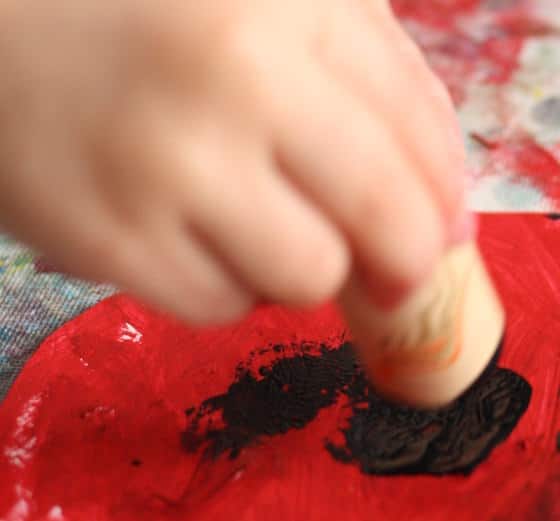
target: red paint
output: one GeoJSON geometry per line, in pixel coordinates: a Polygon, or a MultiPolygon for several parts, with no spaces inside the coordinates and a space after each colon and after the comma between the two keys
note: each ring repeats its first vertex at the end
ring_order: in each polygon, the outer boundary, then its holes
{"type": "Polygon", "coordinates": [[[514,175],[514,180],[521,183],[530,183],[549,199],[556,207],[560,209],[560,158],[556,157],[554,153],[537,144],[533,139],[527,136],[516,137],[505,140],[492,140],[478,134],[470,134],[473,139],[489,150],[489,161],[493,164],[503,167],[514,175]]]}
{"type": "Polygon", "coordinates": [[[505,159],[511,162],[511,168],[513,172],[518,172],[525,179],[529,179],[531,183],[538,187],[544,194],[555,202],[560,203],[560,162],[548,151],[531,140],[526,139],[509,146],[505,149],[505,159]]]}
{"type": "Polygon", "coordinates": [[[470,133],[470,137],[479,144],[485,148],[489,150],[493,150],[498,149],[500,145],[499,141],[491,139],[476,132],[470,133]]]}
{"type": "Polygon", "coordinates": [[[519,66],[519,55],[527,38],[557,34],[558,30],[546,22],[535,19],[531,14],[531,3],[526,0],[512,0],[508,6],[493,10],[480,0],[433,0],[429,2],[413,0],[392,0],[394,11],[404,21],[414,21],[423,28],[418,30],[417,38],[431,65],[447,86],[455,102],[459,104],[465,100],[467,86],[474,83],[506,84],[519,66]],[[477,35],[470,34],[466,28],[465,21],[478,28],[477,35]]]}
{"type": "Polygon", "coordinates": [[[518,58],[524,44],[525,36],[511,35],[504,30],[505,34],[486,39],[479,47],[480,61],[485,64],[489,64],[485,78],[485,83],[492,83],[503,84],[508,82],[519,65],[518,58]]]}
{"type": "Polygon", "coordinates": [[[481,0],[433,0],[429,2],[414,0],[390,0],[394,11],[400,18],[410,18],[431,26],[442,28],[446,28],[454,24],[456,17],[465,15],[473,12],[481,5],[481,0]]]}
{"type": "MultiPolygon", "coordinates": [[[[560,29],[544,20],[535,19],[530,16],[523,16],[520,12],[513,11],[507,12],[501,17],[501,25],[507,32],[510,36],[529,37],[539,37],[558,36],[560,29]]],[[[526,15],[530,10],[530,6],[525,2],[520,2],[523,6],[523,11],[526,15]]]]}
{"type": "Polygon", "coordinates": [[[34,267],[36,272],[44,274],[55,273],[64,273],[55,265],[50,263],[47,259],[43,258],[39,258],[34,261],[34,267]]]}
{"type": "Polygon", "coordinates": [[[263,440],[261,444],[244,450],[238,460],[221,459],[214,463],[202,463],[197,455],[184,454],[178,437],[185,424],[184,409],[225,390],[232,379],[235,366],[250,350],[268,343],[310,340],[334,341],[346,331],[334,307],[329,306],[307,313],[264,307],[235,327],[196,331],[149,311],[123,295],[108,299],[66,325],[46,340],[31,359],[0,408],[0,519],[7,521],[55,520],[62,511],[63,519],[81,521],[153,521],[178,519],[255,521],[398,520],[429,521],[557,521],[560,517],[560,454],[556,452],[556,434],[560,429],[558,394],[560,379],[560,223],[540,216],[482,216],[480,244],[507,308],[508,326],[502,363],[525,377],[534,388],[530,408],[514,432],[471,477],[404,477],[376,478],[362,475],[354,466],[337,463],[322,447],[322,439],[331,436],[347,413],[342,403],[323,411],[305,429],[263,440]]]}

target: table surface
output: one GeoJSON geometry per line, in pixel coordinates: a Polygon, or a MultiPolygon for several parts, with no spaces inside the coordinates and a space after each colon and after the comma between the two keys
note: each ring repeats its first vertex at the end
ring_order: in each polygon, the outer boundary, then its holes
{"type": "MultiPolygon", "coordinates": [[[[560,3],[556,0],[494,0],[462,2],[458,0],[393,0],[393,4],[405,27],[423,49],[430,63],[451,91],[464,133],[471,184],[469,188],[469,204],[474,211],[549,212],[560,210],[560,3]]],[[[0,400],[4,397],[15,377],[41,341],[62,324],[114,292],[111,286],[90,284],[57,273],[23,246],[4,236],[0,236],[0,400]]]]}

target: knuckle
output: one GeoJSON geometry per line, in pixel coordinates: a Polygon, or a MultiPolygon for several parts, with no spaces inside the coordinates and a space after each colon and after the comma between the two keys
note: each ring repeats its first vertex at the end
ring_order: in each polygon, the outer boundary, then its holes
{"type": "Polygon", "coordinates": [[[103,259],[102,264],[91,263],[93,275],[101,275],[110,276],[110,273],[104,273],[102,266],[113,267],[114,271],[119,271],[125,268],[128,260],[128,256],[126,250],[121,245],[117,245],[113,238],[108,235],[104,236],[97,234],[85,234],[80,240],[80,253],[83,259],[103,259]]]}
{"type": "MultiPolygon", "coordinates": [[[[363,189],[356,192],[352,202],[349,206],[349,226],[353,228],[355,232],[360,234],[364,233],[364,227],[366,223],[374,223],[386,221],[386,215],[389,214],[390,206],[395,201],[391,201],[391,197],[383,196],[381,192],[384,189],[375,186],[363,187],[363,189]]],[[[392,184],[392,181],[387,182],[392,184]]],[[[390,193],[385,193],[390,196],[390,193]]]]}
{"type": "Polygon", "coordinates": [[[356,196],[350,231],[357,254],[369,268],[365,269],[386,278],[380,286],[394,288],[397,293],[417,287],[431,272],[443,248],[443,226],[441,217],[435,206],[428,201],[426,206],[414,197],[403,197],[399,184],[387,183],[384,191],[376,187],[364,191],[356,196]]]}
{"type": "Polygon", "coordinates": [[[399,264],[395,266],[394,279],[398,287],[411,290],[421,286],[430,276],[436,267],[441,254],[441,242],[438,235],[434,234],[426,234],[426,239],[423,245],[417,249],[415,256],[401,256],[399,264]]]}
{"type": "Polygon", "coordinates": [[[265,49],[266,45],[262,38],[258,38],[255,31],[246,23],[232,24],[221,38],[219,46],[220,59],[218,61],[221,75],[226,79],[232,94],[245,103],[249,103],[252,110],[258,109],[265,110],[269,102],[268,95],[272,91],[271,84],[273,74],[271,64],[273,59],[265,49]]]}
{"type": "Polygon", "coordinates": [[[327,247],[316,242],[315,246],[309,245],[300,249],[299,253],[286,256],[275,276],[277,297],[284,303],[295,305],[310,306],[319,304],[335,296],[342,286],[349,270],[349,256],[343,245],[327,247]]]}
{"type": "Polygon", "coordinates": [[[257,60],[259,47],[257,39],[254,34],[255,31],[251,28],[251,24],[247,22],[243,16],[235,16],[221,27],[221,34],[218,43],[218,47],[225,58],[234,63],[245,64],[251,64],[257,60]]]}
{"type": "Polygon", "coordinates": [[[404,290],[412,290],[422,285],[430,275],[434,268],[436,259],[435,255],[430,257],[425,257],[420,261],[409,260],[408,262],[402,264],[399,271],[394,274],[395,286],[404,290]]]}
{"type": "Polygon", "coordinates": [[[211,325],[227,323],[242,318],[251,308],[253,304],[253,298],[248,294],[243,291],[226,284],[213,284],[209,282],[194,290],[191,285],[191,291],[187,293],[187,299],[190,303],[186,309],[182,309],[188,320],[194,324],[201,325],[211,325]]]}

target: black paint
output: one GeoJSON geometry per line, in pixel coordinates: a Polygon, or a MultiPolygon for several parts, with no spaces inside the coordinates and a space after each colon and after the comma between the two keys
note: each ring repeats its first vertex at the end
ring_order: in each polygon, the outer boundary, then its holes
{"type": "MultiPolygon", "coordinates": [[[[206,400],[198,409],[196,416],[183,436],[184,446],[190,451],[196,450],[200,445],[205,444],[207,456],[217,457],[226,451],[234,459],[242,448],[252,444],[262,435],[271,436],[284,433],[293,428],[302,428],[315,418],[320,409],[332,405],[347,385],[351,383],[358,371],[358,366],[349,345],[345,344],[335,351],[322,347],[318,356],[306,352],[297,355],[279,358],[269,367],[260,367],[258,376],[242,366],[238,367],[236,380],[229,388],[227,393],[206,400]],[[220,412],[225,425],[216,428],[212,417],[214,412],[220,412]]],[[[277,345],[273,351],[281,352],[277,345]]]]}
{"type": "Polygon", "coordinates": [[[513,429],[528,406],[531,390],[527,382],[510,370],[494,367],[487,375],[450,406],[436,411],[424,411],[387,404],[376,393],[364,393],[365,385],[357,380],[350,389],[353,411],[348,426],[343,429],[345,444],[340,447],[330,444],[326,445],[333,456],[342,461],[351,461],[357,463],[362,471],[369,474],[420,473],[440,474],[461,472],[469,473],[488,455],[494,446],[505,439],[513,429]]]}
{"type": "Polygon", "coordinates": [[[279,435],[291,429],[302,429],[313,420],[321,409],[330,406],[338,399],[348,400],[351,414],[340,426],[341,441],[326,440],[325,447],[338,461],[357,464],[364,473],[372,474],[421,473],[468,473],[509,435],[528,406],[532,389],[524,379],[511,371],[490,365],[481,378],[462,396],[450,406],[436,411],[425,411],[404,407],[387,402],[371,388],[357,361],[351,344],[345,343],[336,349],[302,346],[299,351],[287,350],[280,346],[270,348],[278,357],[271,365],[260,367],[257,372],[249,369],[256,355],[249,356],[249,362],[238,367],[235,379],[226,393],[211,398],[202,403],[190,417],[188,428],[183,434],[183,445],[188,452],[204,450],[205,456],[211,459],[227,453],[232,460],[245,448],[258,442],[261,437],[279,435]]]}

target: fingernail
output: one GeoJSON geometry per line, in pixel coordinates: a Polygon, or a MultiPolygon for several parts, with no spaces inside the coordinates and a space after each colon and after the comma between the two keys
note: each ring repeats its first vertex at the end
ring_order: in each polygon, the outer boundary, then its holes
{"type": "Polygon", "coordinates": [[[478,219],[475,214],[468,212],[462,212],[450,229],[448,242],[449,246],[457,246],[473,239],[476,235],[478,227],[478,219]]]}
{"type": "Polygon", "coordinates": [[[378,308],[382,310],[389,312],[395,309],[403,302],[409,291],[402,288],[397,289],[395,288],[385,288],[382,293],[379,294],[377,301],[378,308]]]}
{"type": "Polygon", "coordinates": [[[375,307],[381,311],[389,312],[395,309],[402,302],[409,292],[411,288],[389,286],[379,281],[367,276],[362,279],[371,302],[375,307]]]}

